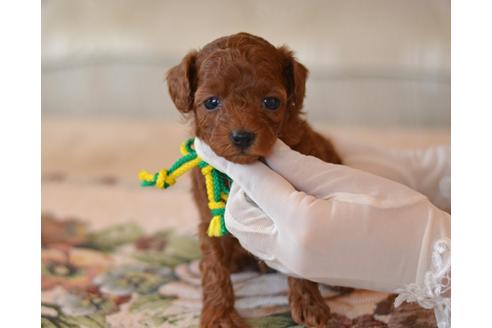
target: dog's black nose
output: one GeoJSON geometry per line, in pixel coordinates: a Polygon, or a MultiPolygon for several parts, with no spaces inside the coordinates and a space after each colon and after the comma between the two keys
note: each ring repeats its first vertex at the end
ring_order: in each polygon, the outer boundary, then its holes
{"type": "Polygon", "coordinates": [[[234,145],[238,147],[238,148],[245,149],[252,145],[255,139],[256,134],[247,131],[241,130],[235,130],[230,133],[230,138],[234,145]]]}

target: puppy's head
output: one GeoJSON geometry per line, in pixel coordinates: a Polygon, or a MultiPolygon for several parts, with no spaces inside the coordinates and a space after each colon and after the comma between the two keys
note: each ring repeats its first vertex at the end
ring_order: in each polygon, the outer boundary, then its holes
{"type": "Polygon", "coordinates": [[[298,117],[303,103],[307,73],[306,68],[295,60],[291,51],[284,47],[277,48],[261,38],[245,33],[241,33],[221,38],[210,43],[199,51],[193,51],[187,54],[179,65],[175,66],[168,72],[167,79],[170,95],[178,110],[194,117],[195,134],[207,143],[219,155],[237,163],[248,163],[268,154],[278,136],[285,134],[286,129],[291,129],[298,117]]]}

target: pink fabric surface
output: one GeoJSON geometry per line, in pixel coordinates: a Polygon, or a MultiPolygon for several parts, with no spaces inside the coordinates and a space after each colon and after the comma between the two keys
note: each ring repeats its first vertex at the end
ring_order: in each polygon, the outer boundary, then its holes
{"type": "MultiPolygon", "coordinates": [[[[142,168],[153,172],[168,166],[180,157],[179,148],[181,142],[187,138],[192,129],[184,122],[151,121],[123,121],[72,119],[45,119],[42,124],[42,210],[63,216],[77,216],[91,221],[95,229],[116,223],[136,220],[145,222],[145,226],[148,230],[166,227],[173,227],[180,231],[193,233],[197,222],[196,211],[189,191],[191,182],[186,174],[179,182],[169,190],[141,189],[136,175],[142,168]]],[[[419,147],[449,142],[449,130],[377,129],[349,128],[324,126],[319,125],[318,130],[328,135],[333,134],[348,136],[371,143],[383,144],[392,147],[419,147]]]]}

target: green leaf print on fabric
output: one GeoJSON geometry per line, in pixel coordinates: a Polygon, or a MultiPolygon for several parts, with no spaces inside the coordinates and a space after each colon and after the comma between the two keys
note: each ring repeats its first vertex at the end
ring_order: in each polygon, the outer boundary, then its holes
{"type": "Polygon", "coordinates": [[[191,261],[200,258],[200,251],[197,239],[190,236],[179,235],[170,231],[160,231],[150,237],[142,237],[135,242],[135,246],[136,250],[133,255],[135,259],[154,265],[162,265],[172,267],[174,267],[182,263],[191,261]]]}
{"type": "Polygon", "coordinates": [[[44,303],[42,304],[41,327],[44,328],[77,328],[81,327],[88,328],[106,328],[110,326],[105,319],[105,315],[101,314],[97,314],[84,316],[72,316],[64,314],[61,310],[57,305],[44,303]]]}
{"type": "Polygon", "coordinates": [[[131,223],[129,224],[125,224],[117,225],[95,232],[91,233],[88,237],[89,241],[87,246],[93,248],[108,252],[112,251],[117,247],[125,244],[133,242],[139,238],[143,235],[143,230],[135,224],[131,223]]]}
{"type": "Polygon", "coordinates": [[[140,296],[130,305],[129,310],[130,314],[138,315],[141,319],[141,324],[146,327],[190,327],[189,323],[192,318],[189,313],[185,312],[175,313],[171,313],[167,310],[173,305],[175,298],[165,297],[158,295],[147,295],[145,296],[140,296]]]}
{"type": "Polygon", "coordinates": [[[133,293],[145,294],[149,294],[157,292],[160,286],[167,282],[171,281],[173,277],[171,269],[167,267],[156,267],[139,264],[134,264],[132,265],[127,265],[115,268],[94,278],[93,282],[98,286],[103,293],[117,296],[130,295],[133,293]]]}
{"type": "Polygon", "coordinates": [[[159,309],[163,310],[169,306],[174,298],[166,297],[156,294],[150,295],[141,296],[132,303],[130,307],[130,312],[137,312],[147,310],[159,309]]]}
{"type": "Polygon", "coordinates": [[[251,327],[258,328],[284,328],[297,327],[296,323],[292,320],[289,313],[284,313],[282,314],[278,314],[265,317],[261,318],[253,318],[247,320],[251,327]]]}

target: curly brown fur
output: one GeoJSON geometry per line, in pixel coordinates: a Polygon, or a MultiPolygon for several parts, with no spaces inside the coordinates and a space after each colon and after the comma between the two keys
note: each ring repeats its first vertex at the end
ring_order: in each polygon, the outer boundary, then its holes
{"type": "MultiPolygon", "coordinates": [[[[305,84],[308,73],[307,69],[295,59],[292,52],[286,47],[275,47],[263,39],[246,33],[240,33],[215,40],[198,51],[193,51],[186,55],[180,64],[168,71],[167,79],[170,95],[178,110],[193,120],[194,134],[206,142],[218,154],[236,163],[249,163],[269,154],[276,139],[280,138],[292,148],[304,154],[312,155],[330,163],[342,163],[330,141],[312,129],[303,118],[301,112],[305,91],[305,84]],[[233,131],[246,131],[250,137],[244,146],[232,137],[233,131]],[[266,96],[278,99],[278,108],[269,110],[264,101],[266,96]],[[213,109],[206,109],[205,101],[216,96],[220,105],[213,109]]],[[[254,258],[242,248],[234,237],[210,238],[206,233],[210,218],[203,178],[196,170],[193,175],[193,192],[201,218],[199,233],[202,256],[200,267],[202,273],[203,305],[200,327],[242,327],[247,325],[234,308],[234,295],[229,273],[259,264],[254,258]]],[[[300,324],[316,327],[326,327],[329,317],[329,309],[322,299],[317,284],[306,280],[289,277],[289,300],[293,319],[300,324]]]]}

